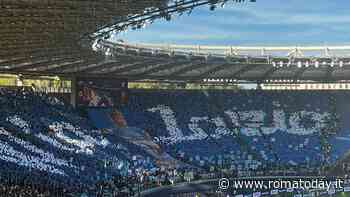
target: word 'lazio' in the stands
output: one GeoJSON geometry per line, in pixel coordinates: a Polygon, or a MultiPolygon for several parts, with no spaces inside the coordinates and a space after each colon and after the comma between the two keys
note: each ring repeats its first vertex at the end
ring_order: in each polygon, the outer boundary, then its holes
{"type": "MultiPolygon", "coordinates": [[[[272,110],[273,121],[270,126],[266,126],[264,122],[267,114],[263,111],[238,111],[226,110],[225,113],[230,119],[235,128],[240,128],[242,134],[249,136],[260,136],[263,134],[272,134],[278,131],[285,131],[286,133],[298,135],[308,135],[319,132],[323,129],[327,127],[327,120],[330,118],[331,114],[327,112],[322,113],[313,111],[303,111],[293,112],[287,120],[284,110],[272,110]],[[317,122],[312,128],[306,128],[301,125],[302,121],[307,119],[311,117],[311,120],[317,122]],[[287,124],[291,126],[287,128],[287,124]],[[261,131],[258,131],[260,127],[261,131]]],[[[156,137],[156,140],[167,142],[168,140],[172,143],[176,143],[177,141],[190,140],[202,140],[207,138],[209,131],[205,132],[200,126],[200,122],[212,123],[216,126],[215,133],[211,134],[211,137],[215,138],[219,138],[230,133],[222,117],[209,118],[208,116],[198,117],[191,117],[189,121],[188,127],[193,133],[188,136],[184,136],[182,130],[177,124],[175,113],[170,107],[162,105],[156,106],[158,107],[147,109],[151,112],[159,112],[160,115],[169,133],[169,137],[164,136],[156,137]]]]}

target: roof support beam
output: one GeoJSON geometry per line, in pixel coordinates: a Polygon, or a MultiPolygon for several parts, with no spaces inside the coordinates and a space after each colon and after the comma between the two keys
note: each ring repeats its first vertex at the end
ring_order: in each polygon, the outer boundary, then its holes
{"type": "Polygon", "coordinates": [[[197,78],[201,79],[208,78],[209,78],[210,75],[218,71],[222,70],[230,64],[227,63],[222,63],[224,64],[220,64],[209,70],[203,73],[196,77],[197,78]]]}
{"type": "Polygon", "coordinates": [[[332,79],[332,75],[335,69],[334,67],[328,66],[326,73],[324,77],[325,80],[327,81],[331,81],[332,79]]]}
{"type": "Polygon", "coordinates": [[[55,64],[58,62],[70,61],[80,59],[84,57],[88,57],[91,56],[91,53],[77,53],[74,55],[73,56],[74,52],[73,54],[66,56],[63,55],[55,57],[50,57],[52,58],[48,59],[39,60],[35,62],[26,62],[12,66],[11,66],[9,70],[22,70],[35,68],[42,67],[42,66],[55,64]]]}
{"type": "Polygon", "coordinates": [[[139,69],[143,67],[148,64],[148,65],[151,64],[155,64],[159,62],[160,61],[151,60],[147,60],[149,61],[139,62],[139,61],[129,65],[125,67],[120,68],[116,67],[117,68],[112,70],[114,71],[108,72],[102,72],[102,74],[105,73],[109,73],[113,74],[120,73],[128,72],[130,71],[139,69]]]}
{"type": "Polygon", "coordinates": [[[269,71],[266,71],[262,77],[263,81],[264,80],[268,78],[275,72],[280,69],[277,67],[270,66],[272,67],[267,70],[269,71]]]}
{"type": "Polygon", "coordinates": [[[141,76],[149,75],[153,73],[157,73],[157,72],[165,70],[177,65],[182,65],[186,63],[189,63],[189,61],[183,61],[175,62],[177,61],[172,61],[170,62],[158,64],[154,66],[151,66],[153,67],[142,72],[135,75],[136,76],[143,77],[141,76]]]}
{"type": "Polygon", "coordinates": [[[7,70],[16,71],[25,70],[37,68],[46,66],[51,65],[58,64],[62,63],[67,62],[77,61],[81,59],[80,57],[70,57],[66,58],[62,58],[54,59],[46,61],[42,61],[26,64],[21,65],[17,65],[17,66],[9,69],[7,70]]]}
{"type": "Polygon", "coordinates": [[[87,66],[83,68],[80,69],[80,72],[83,73],[88,73],[93,72],[97,70],[102,70],[107,69],[111,67],[113,67],[122,62],[118,61],[109,61],[107,62],[102,62],[102,63],[91,66],[87,66]]]}
{"type": "Polygon", "coordinates": [[[248,71],[252,70],[257,67],[261,65],[262,64],[247,64],[247,65],[243,67],[234,73],[229,77],[227,78],[232,79],[238,79],[236,78],[240,77],[240,75],[248,71]]]}
{"type": "Polygon", "coordinates": [[[191,65],[187,67],[181,69],[169,74],[169,75],[174,76],[180,75],[192,70],[194,70],[201,67],[206,63],[202,62],[198,62],[200,63],[193,62],[195,63],[191,63],[191,65]]]}
{"type": "Polygon", "coordinates": [[[52,59],[62,58],[67,57],[67,58],[72,56],[72,54],[78,54],[82,52],[80,51],[70,51],[67,50],[63,51],[49,51],[45,54],[46,53],[39,54],[41,55],[35,56],[31,55],[30,57],[25,57],[11,58],[11,59],[0,62],[0,67],[3,66],[8,66],[22,64],[30,62],[46,61],[50,61],[52,59]]]}
{"type": "Polygon", "coordinates": [[[296,72],[293,77],[294,80],[300,79],[303,74],[308,68],[309,67],[303,67],[298,70],[296,72]]]}
{"type": "Polygon", "coordinates": [[[80,67],[85,67],[83,66],[94,64],[92,63],[97,63],[103,60],[95,57],[91,58],[91,57],[89,58],[82,58],[81,61],[73,63],[63,64],[59,65],[55,67],[45,69],[44,72],[51,72],[55,73],[60,72],[64,73],[68,71],[65,70],[69,69],[74,73],[79,71],[80,67]]]}
{"type": "Polygon", "coordinates": [[[114,67],[118,65],[118,64],[122,64],[123,61],[132,61],[133,59],[132,57],[126,56],[118,56],[118,57],[113,59],[110,63],[110,61],[101,62],[101,64],[97,64],[97,65],[84,67],[80,69],[81,74],[82,73],[85,73],[99,71],[99,72],[102,71],[113,68],[114,67]]]}

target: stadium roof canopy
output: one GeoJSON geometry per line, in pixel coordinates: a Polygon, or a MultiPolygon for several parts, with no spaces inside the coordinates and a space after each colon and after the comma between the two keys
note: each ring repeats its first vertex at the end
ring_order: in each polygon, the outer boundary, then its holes
{"type": "Polygon", "coordinates": [[[133,80],[153,79],[158,80],[182,80],[227,79],[260,81],[274,79],[329,81],[346,80],[350,79],[350,46],[324,47],[248,47],[226,46],[196,46],[156,45],[146,44],[132,45],[124,43],[111,43],[107,41],[111,33],[124,30],[130,26],[134,28],[140,28],[156,19],[163,18],[171,21],[171,14],[189,11],[198,5],[224,3],[226,0],[183,0],[179,1],[161,0],[64,0],[2,0],[0,6],[0,73],[6,73],[40,75],[81,76],[127,78],[133,80]]]}
{"type": "Polygon", "coordinates": [[[168,4],[162,0],[139,0],[135,1],[129,0],[38,0],[2,0],[0,3],[0,65],[1,70],[16,71],[23,71],[44,66],[65,64],[84,65],[100,62],[103,58],[91,50],[90,47],[84,47],[83,35],[92,33],[103,26],[112,22],[121,20],[129,15],[141,13],[147,8],[152,7],[164,7],[168,4]]]}

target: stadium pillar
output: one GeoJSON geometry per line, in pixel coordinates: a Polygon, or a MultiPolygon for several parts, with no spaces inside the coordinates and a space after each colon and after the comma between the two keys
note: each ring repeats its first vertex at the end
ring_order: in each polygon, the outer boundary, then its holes
{"type": "Polygon", "coordinates": [[[71,93],[70,102],[73,107],[76,108],[77,92],[77,80],[75,76],[71,78],[71,93]]]}

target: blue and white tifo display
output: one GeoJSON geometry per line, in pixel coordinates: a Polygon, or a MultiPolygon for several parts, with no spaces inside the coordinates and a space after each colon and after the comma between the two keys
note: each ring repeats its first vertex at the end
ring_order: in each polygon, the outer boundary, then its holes
{"type": "Polygon", "coordinates": [[[228,91],[135,91],[130,94],[128,106],[122,109],[129,126],[139,127],[149,132],[157,142],[163,145],[168,151],[202,165],[222,164],[226,160],[232,161],[232,169],[245,168],[247,160],[257,160],[250,167],[257,168],[270,163],[288,164],[293,165],[304,164],[315,166],[333,162],[344,154],[350,147],[350,124],[347,120],[350,116],[350,104],[348,100],[350,94],[346,92],[298,91],[240,91],[236,92],[228,91]]]}
{"type": "Polygon", "coordinates": [[[12,176],[15,172],[18,179],[22,176],[26,177],[30,176],[35,177],[36,182],[46,181],[47,179],[58,180],[63,184],[79,184],[83,183],[90,184],[94,183],[99,180],[116,175],[123,175],[127,176],[133,173],[138,169],[146,169],[150,170],[155,167],[153,159],[143,151],[143,149],[116,136],[107,133],[103,135],[100,130],[94,129],[87,119],[79,115],[74,109],[55,98],[43,93],[36,93],[28,90],[12,89],[0,89],[0,173],[1,177],[12,176]]]}
{"type": "Polygon", "coordinates": [[[71,107],[46,94],[14,89],[0,89],[0,172],[21,172],[21,174],[38,174],[40,178],[55,177],[64,182],[75,181],[90,183],[116,175],[131,176],[145,171],[151,174],[165,168],[210,170],[219,166],[234,171],[263,170],[272,166],[307,166],[311,168],[331,164],[343,157],[350,147],[350,111],[349,92],[332,91],[205,91],[134,90],[129,93],[128,103],[111,108],[88,108],[88,116],[107,119],[105,124],[108,129],[102,129],[93,124],[97,122],[82,116],[71,107]],[[46,173],[51,176],[41,176],[40,173],[46,173]]]}

